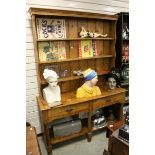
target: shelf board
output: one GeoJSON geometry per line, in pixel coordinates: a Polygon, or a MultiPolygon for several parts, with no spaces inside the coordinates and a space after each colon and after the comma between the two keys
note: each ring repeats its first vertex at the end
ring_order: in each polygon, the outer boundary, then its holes
{"type": "MultiPolygon", "coordinates": [[[[83,75],[79,76],[74,76],[66,77],[58,79],[58,82],[73,81],[71,80],[82,79],[83,77],[83,75]]],[[[102,71],[97,74],[99,75],[104,75],[109,73],[109,71],[102,71]]],[[[41,80],[41,84],[46,84],[47,82],[45,80],[41,80]]]]}
{"type": "Polygon", "coordinates": [[[67,136],[55,138],[53,136],[51,139],[51,144],[55,144],[61,142],[72,139],[73,138],[84,135],[88,133],[88,129],[86,127],[82,128],[82,130],[80,132],[72,134],[67,136]]]}
{"type": "Polygon", "coordinates": [[[77,58],[69,59],[57,60],[47,61],[39,62],[39,64],[47,64],[61,62],[67,62],[72,61],[85,60],[94,59],[107,58],[114,57],[111,55],[102,55],[98,56],[91,57],[81,58],[77,58]]]}
{"type": "Polygon", "coordinates": [[[50,41],[68,41],[81,40],[114,40],[114,38],[109,38],[105,37],[107,38],[68,38],[54,39],[40,39],[36,40],[39,42],[50,41]]]}

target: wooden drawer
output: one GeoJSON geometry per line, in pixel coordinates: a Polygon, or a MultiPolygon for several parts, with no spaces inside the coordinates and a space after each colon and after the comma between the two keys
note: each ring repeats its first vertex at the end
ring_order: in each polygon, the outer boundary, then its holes
{"type": "Polygon", "coordinates": [[[121,103],[125,102],[125,94],[123,93],[119,94],[118,94],[110,96],[95,100],[93,103],[93,109],[95,109],[107,106],[117,103],[121,103]]]}
{"type": "Polygon", "coordinates": [[[88,112],[88,103],[79,103],[81,104],[69,105],[65,106],[52,109],[48,111],[48,118],[50,118],[50,120],[58,119],[59,118],[66,117],[71,115],[78,114],[78,113],[83,111],[88,112]]]}

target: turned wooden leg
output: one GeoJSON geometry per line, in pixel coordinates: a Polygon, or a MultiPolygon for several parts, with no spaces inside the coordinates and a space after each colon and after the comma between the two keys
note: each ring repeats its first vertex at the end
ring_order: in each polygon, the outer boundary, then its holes
{"type": "Polygon", "coordinates": [[[52,155],[52,146],[47,146],[47,151],[48,155],[52,155]]]}
{"type": "Polygon", "coordinates": [[[52,155],[52,146],[50,140],[50,136],[48,126],[48,124],[44,124],[44,131],[45,129],[44,136],[45,138],[47,151],[48,155],[52,155]]]}
{"type": "Polygon", "coordinates": [[[91,142],[92,137],[92,133],[88,133],[87,136],[87,141],[90,142],[91,142]]]}

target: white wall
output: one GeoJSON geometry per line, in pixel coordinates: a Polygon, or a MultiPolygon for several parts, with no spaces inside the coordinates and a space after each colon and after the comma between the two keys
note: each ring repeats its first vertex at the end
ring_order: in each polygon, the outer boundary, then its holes
{"type": "Polygon", "coordinates": [[[36,73],[36,67],[34,55],[34,49],[32,32],[31,19],[30,15],[28,11],[29,7],[48,8],[54,9],[69,10],[74,10],[88,12],[92,12],[110,14],[115,14],[121,12],[129,12],[129,0],[27,0],[26,5],[26,14],[27,12],[26,21],[26,75],[27,79],[26,86],[26,120],[30,122],[32,124],[31,125],[35,126],[38,134],[42,132],[37,104],[36,97],[39,93],[36,73]]]}

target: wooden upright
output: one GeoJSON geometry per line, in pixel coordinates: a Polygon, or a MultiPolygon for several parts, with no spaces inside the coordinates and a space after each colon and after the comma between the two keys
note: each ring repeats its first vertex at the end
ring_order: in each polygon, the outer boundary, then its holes
{"type": "Polygon", "coordinates": [[[71,11],[48,9],[34,8],[30,8],[30,12],[32,16],[32,24],[36,58],[38,74],[38,81],[40,89],[40,94],[37,98],[42,120],[43,125],[44,129],[44,134],[46,141],[48,152],[51,152],[53,144],[68,140],[82,135],[87,135],[88,141],[92,140],[91,139],[93,130],[92,125],[92,119],[91,115],[94,110],[100,108],[105,108],[109,106],[115,106],[117,110],[116,111],[117,119],[121,119],[122,115],[122,107],[125,100],[125,90],[121,88],[117,88],[111,91],[107,90],[105,75],[108,73],[111,68],[115,66],[115,50],[116,32],[116,28],[117,16],[113,15],[109,15],[94,13],[71,11]],[[68,70],[68,76],[59,79],[59,84],[61,91],[62,104],[56,107],[50,108],[47,104],[42,95],[42,89],[47,86],[47,84],[42,75],[45,67],[50,65],[55,64],[59,66],[59,70],[66,69],[68,70]],[[51,131],[49,128],[49,123],[55,120],[62,118],[79,114],[81,112],[87,112],[88,116],[86,123],[82,124],[82,128],[80,132],[59,138],[55,138],[51,133],[51,131]],[[65,19],[66,29],[66,39],[57,39],[39,40],[37,36],[36,18],[40,17],[65,19]],[[74,76],[73,73],[74,70],[84,70],[88,68],[91,68],[97,71],[98,75],[98,81],[97,85],[100,87],[102,94],[98,96],[87,98],[77,99],[75,96],[76,91],[84,82],[83,76],[74,76]],[[39,61],[38,50],[38,42],[50,41],[48,42],[58,41],[65,41],[66,54],[67,58],[63,60],[56,60],[41,62],[39,61]],[[95,40],[97,49],[98,55],[94,57],[83,58],[79,58],[78,49],[78,42],[82,40],[95,40]],[[80,38],[79,34],[82,26],[87,30],[98,33],[103,34],[108,34],[107,38],[80,38]]]}

